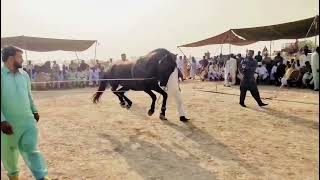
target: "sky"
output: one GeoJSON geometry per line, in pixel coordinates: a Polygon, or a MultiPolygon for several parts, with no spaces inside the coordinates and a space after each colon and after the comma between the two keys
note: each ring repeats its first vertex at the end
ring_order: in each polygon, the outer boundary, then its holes
{"type": "MultiPolygon", "coordinates": [[[[99,44],[96,51],[97,58],[101,60],[112,58],[116,60],[120,58],[121,53],[126,53],[129,58],[144,55],[157,48],[165,48],[174,53],[181,53],[176,46],[204,39],[221,33],[233,28],[241,28],[277,24],[309,18],[319,13],[319,0],[195,0],[95,0],[1,0],[1,37],[17,36],[22,35],[40,37],[73,39],[98,40],[99,44]]],[[[76,59],[75,53],[58,51],[47,53],[32,52],[28,51],[26,58],[39,61],[50,60],[61,61],[65,60],[76,59]]],[[[182,48],[183,52],[188,56],[202,57],[203,53],[208,51],[212,54],[219,54],[222,46],[216,45],[194,48],[182,48]]],[[[235,45],[230,48],[233,53],[245,53],[246,49],[262,50],[265,45],[269,49],[270,42],[259,42],[252,45],[240,47],[235,45]]],[[[95,52],[94,45],[87,50],[78,54],[79,59],[93,59],[95,52]]],[[[272,49],[280,49],[283,43],[295,41],[280,40],[272,42],[272,49]]],[[[223,45],[223,53],[229,53],[229,45],[223,45]]]]}

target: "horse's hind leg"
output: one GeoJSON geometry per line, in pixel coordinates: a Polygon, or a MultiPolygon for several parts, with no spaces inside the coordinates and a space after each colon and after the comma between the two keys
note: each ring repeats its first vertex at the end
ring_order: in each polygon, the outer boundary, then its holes
{"type": "Polygon", "coordinates": [[[115,92],[113,92],[118,98],[120,102],[121,107],[124,108],[125,106],[125,102],[121,95],[119,93],[115,92]]]}
{"type": "Polygon", "coordinates": [[[165,118],[166,105],[168,94],[162,89],[158,86],[154,89],[154,90],[159,93],[163,96],[163,100],[161,109],[160,118],[162,120],[167,120],[166,116],[165,118]]]}
{"type": "Polygon", "coordinates": [[[157,98],[155,94],[150,90],[145,90],[146,93],[149,94],[152,99],[152,102],[150,110],[149,109],[148,113],[149,116],[153,115],[153,114],[155,110],[155,103],[157,98]]]}
{"type": "Polygon", "coordinates": [[[132,101],[127,97],[126,97],[124,92],[119,93],[121,94],[121,95],[128,104],[127,104],[126,108],[129,109],[130,109],[132,105],[132,101]]]}
{"type": "Polygon", "coordinates": [[[125,92],[126,92],[130,89],[128,89],[124,87],[123,87],[118,90],[119,92],[118,93],[127,103],[126,108],[129,109],[130,109],[133,103],[132,102],[129,98],[125,96],[125,92]]]}
{"type": "Polygon", "coordinates": [[[112,89],[111,89],[113,93],[117,96],[120,102],[121,107],[125,108],[123,107],[125,107],[125,102],[123,98],[119,93],[120,92],[116,92],[116,86],[112,86],[112,89]]]}

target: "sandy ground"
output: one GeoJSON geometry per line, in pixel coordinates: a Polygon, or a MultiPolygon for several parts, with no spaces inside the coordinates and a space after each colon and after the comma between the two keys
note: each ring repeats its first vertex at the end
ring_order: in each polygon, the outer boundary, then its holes
{"type": "MultiPolygon", "coordinates": [[[[35,92],[34,97],[42,118],[39,124],[40,132],[40,148],[48,162],[50,176],[57,180],[80,180],[84,179],[101,180],[109,179],[138,180],[142,179],[151,180],[212,180],[216,179],[225,180],[234,179],[311,180],[319,179],[319,106],[318,93],[309,90],[291,89],[284,89],[278,92],[274,86],[259,87],[263,98],[273,97],[277,91],[277,97],[272,100],[263,100],[271,105],[264,108],[258,107],[250,96],[246,99],[247,108],[241,108],[238,104],[239,97],[231,94],[239,94],[239,87],[226,88],[211,82],[187,81],[181,85],[186,110],[192,121],[186,124],[179,122],[174,102],[169,100],[167,114],[168,122],[158,120],[160,105],[157,105],[157,112],[151,118],[147,114],[151,101],[148,95],[142,92],[129,92],[129,97],[134,103],[133,107],[129,110],[121,108],[117,98],[109,92],[105,93],[100,104],[95,105],[90,102],[91,93],[83,93],[83,91],[92,91],[96,89],[78,89],[79,93],[74,93],[66,91],[56,92],[35,92]],[[226,94],[213,93],[217,90],[226,94]]],[[[21,159],[20,163],[22,180],[28,180],[33,178],[21,159]]],[[[2,179],[6,179],[4,170],[1,168],[2,179]]]]}

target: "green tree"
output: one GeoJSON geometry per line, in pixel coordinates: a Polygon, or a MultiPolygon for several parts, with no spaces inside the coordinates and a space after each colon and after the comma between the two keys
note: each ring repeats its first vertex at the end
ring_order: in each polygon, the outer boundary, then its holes
{"type": "Polygon", "coordinates": [[[315,43],[314,41],[310,40],[306,40],[302,41],[299,41],[298,44],[298,48],[300,49],[304,47],[306,44],[310,50],[315,49],[316,48],[315,43]]]}

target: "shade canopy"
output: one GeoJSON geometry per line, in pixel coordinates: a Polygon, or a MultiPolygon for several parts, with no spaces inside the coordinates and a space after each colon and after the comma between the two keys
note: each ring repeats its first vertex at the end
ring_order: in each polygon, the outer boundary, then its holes
{"type": "Polygon", "coordinates": [[[207,45],[218,44],[229,44],[241,46],[250,44],[254,43],[258,41],[267,41],[283,39],[297,39],[311,37],[319,35],[319,16],[317,16],[310,18],[302,20],[286,23],[274,25],[257,27],[236,29],[231,29],[223,33],[213,37],[203,40],[183,45],[178,47],[195,47],[207,45]]]}
{"type": "Polygon", "coordinates": [[[1,38],[1,48],[3,48],[7,46],[13,46],[26,50],[40,52],[59,51],[57,50],[68,51],[82,51],[86,50],[93,45],[96,41],[97,40],[79,40],[61,39],[45,38],[35,37],[21,36],[18,36],[14,37],[7,37],[1,38]]]}

